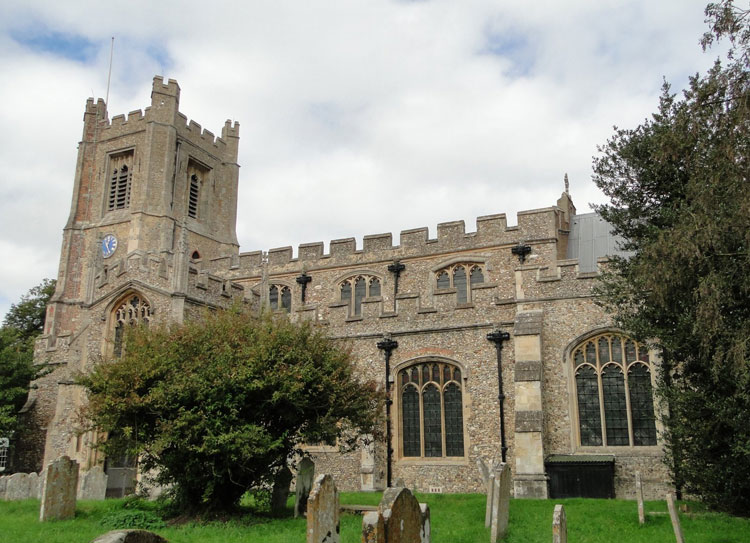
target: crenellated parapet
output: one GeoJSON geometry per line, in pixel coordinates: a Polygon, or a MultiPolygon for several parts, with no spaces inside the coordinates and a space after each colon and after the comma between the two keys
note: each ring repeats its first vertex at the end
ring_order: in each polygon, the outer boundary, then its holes
{"type": "MultiPolygon", "coordinates": [[[[291,246],[268,249],[268,264],[270,273],[292,272],[296,270],[358,265],[368,262],[400,260],[406,258],[426,257],[449,253],[479,251],[498,246],[510,247],[519,243],[542,244],[556,243],[559,236],[562,210],[555,206],[541,209],[518,212],[518,226],[508,226],[505,214],[488,215],[477,218],[475,232],[466,232],[464,220],[441,223],[437,226],[436,237],[431,238],[427,227],[418,228],[401,231],[398,245],[394,245],[391,233],[365,235],[359,248],[354,237],[330,240],[328,254],[324,250],[324,242],[306,243],[299,245],[296,259],[291,246]]],[[[260,275],[262,270],[262,251],[240,253],[238,260],[227,257],[212,260],[208,266],[219,274],[230,272],[233,276],[260,275]]]]}
{"type": "MultiPolygon", "coordinates": [[[[98,130],[96,137],[100,142],[134,134],[146,130],[149,123],[155,122],[168,123],[175,127],[179,136],[198,147],[213,153],[226,162],[236,163],[237,159],[239,134],[239,123],[227,120],[219,137],[193,120],[189,120],[187,116],[179,111],[179,87],[176,81],[171,79],[165,84],[162,77],[156,76],[153,83],[152,98],[152,106],[130,112],[126,115],[118,114],[108,119],[105,102],[100,99],[95,104],[93,98],[88,98],[86,106],[86,121],[95,125],[98,130]]],[[[90,136],[93,140],[93,133],[89,129],[90,136]]],[[[87,132],[85,129],[84,140],[87,132]]]]}

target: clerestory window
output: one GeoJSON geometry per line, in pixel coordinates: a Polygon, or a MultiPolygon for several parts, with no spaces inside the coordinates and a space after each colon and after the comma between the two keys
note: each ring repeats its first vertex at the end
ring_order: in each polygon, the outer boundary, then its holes
{"type": "Polygon", "coordinates": [[[411,366],[400,371],[398,375],[400,402],[401,453],[403,457],[429,458],[450,457],[461,457],[465,456],[464,445],[464,433],[462,401],[462,382],[460,369],[452,364],[441,362],[427,362],[411,366]]]}
{"type": "Polygon", "coordinates": [[[607,333],[588,339],[571,351],[575,375],[575,388],[578,417],[579,441],[581,446],[645,446],[657,444],[652,385],[653,368],[649,358],[647,347],[619,334],[607,333]]]}
{"type": "Polygon", "coordinates": [[[132,180],[133,151],[129,151],[110,156],[109,162],[111,174],[109,180],[108,202],[107,205],[109,211],[129,208],[132,180]]]}
{"type": "Polygon", "coordinates": [[[464,263],[459,263],[447,267],[437,272],[435,276],[437,290],[443,290],[452,288],[456,288],[457,304],[465,304],[470,302],[471,298],[471,289],[475,286],[484,283],[484,274],[480,264],[464,263]]]}
{"type": "Polygon", "coordinates": [[[340,283],[339,287],[340,293],[340,301],[348,303],[350,309],[349,313],[353,316],[360,316],[363,299],[381,296],[381,283],[379,278],[367,275],[357,275],[346,280],[340,283]]]}
{"type": "Polygon", "coordinates": [[[289,287],[282,285],[271,285],[269,289],[269,303],[272,310],[283,310],[287,312],[291,312],[291,290],[289,287]]]}

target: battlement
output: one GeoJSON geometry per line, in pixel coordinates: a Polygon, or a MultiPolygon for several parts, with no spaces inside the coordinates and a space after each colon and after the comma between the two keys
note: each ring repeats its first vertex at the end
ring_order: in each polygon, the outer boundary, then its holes
{"type": "Polygon", "coordinates": [[[164,94],[178,98],[180,94],[180,89],[179,85],[176,80],[169,78],[167,84],[164,84],[163,76],[158,75],[153,77],[152,92],[155,93],[159,93],[164,94]]]}
{"type": "MultiPolygon", "coordinates": [[[[501,245],[514,245],[519,243],[548,242],[556,240],[559,235],[559,216],[564,211],[554,207],[518,212],[518,225],[508,227],[505,214],[481,216],[476,219],[476,231],[467,233],[463,220],[440,223],[437,227],[437,237],[429,238],[429,228],[423,227],[401,231],[398,245],[393,245],[392,233],[371,234],[363,237],[361,249],[357,247],[356,239],[352,237],[330,240],[329,252],[325,253],[323,242],[306,243],[299,245],[296,259],[293,254],[293,247],[288,246],[272,248],[267,251],[269,267],[277,272],[294,270],[298,268],[310,269],[315,267],[348,266],[366,262],[392,260],[460,251],[468,251],[501,245]]],[[[227,257],[218,258],[208,263],[209,268],[220,274],[232,269],[239,275],[261,275],[262,251],[240,253],[238,260],[227,257]]]]}
{"type": "Polygon", "coordinates": [[[180,88],[176,81],[170,78],[165,85],[162,76],[154,76],[152,95],[152,104],[144,110],[133,110],[126,115],[120,114],[108,118],[106,105],[100,97],[95,103],[94,98],[87,99],[84,118],[84,140],[91,140],[95,129],[99,129],[98,140],[103,141],[146,130],[147,122],[157,122],[174,125],[179,135],[197,146],[217,155],[227,162],[236,162],[238,153],[239,123],[227,120],[221,130],[221,136],[217,137],[213,132],[205,128],[179,111],[179,102],[180,88]]]}

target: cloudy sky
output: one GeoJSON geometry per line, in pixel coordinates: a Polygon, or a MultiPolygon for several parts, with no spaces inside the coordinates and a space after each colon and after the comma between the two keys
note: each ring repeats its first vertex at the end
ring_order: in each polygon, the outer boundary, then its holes
{"type": "Polygon", "coordinates": [[[563,174],[569,173],[571,193],[580,213],[604,199],[591,182],[591,158],[612,133],[612,126],[633,127],[655,110],[663,78],[681,90],[690,74],[707,69],[717,52],[701,52],[705,0],[514,0],[406,1],[384,0],[297,1],[261,0],[203,2],[2,0],[0,8],[0,318],[26,290],[57,273],[62,228],[69,212],[76,155],[86,97],[105,97],[111,37],[116,37],[109,108],[110,116],[148,106],[153,75],[177,79],[181,87],[181,111],[217,135],[227,118],[241,122],[238,234],[242,251],[293,245],[335,239],[377,233],[392,231],[397,244],[399,230],[428,225],[432,237],[437,223],[462,219],[473,232],[476,216],[505,212],[513,225],[516,211],[553,205],[563,189],[563,174]]]}

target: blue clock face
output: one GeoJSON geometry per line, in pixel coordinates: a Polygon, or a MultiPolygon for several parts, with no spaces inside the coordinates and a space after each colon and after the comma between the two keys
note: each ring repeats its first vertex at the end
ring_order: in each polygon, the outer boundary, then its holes
{"type": "Polygon", "coordinates": [[[116,250],[117,246],[117,238],[112,234],[108,234],[102,239],[101,246],[102,254],[105,259],[113,255],[116,250]]]}

